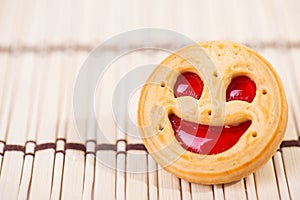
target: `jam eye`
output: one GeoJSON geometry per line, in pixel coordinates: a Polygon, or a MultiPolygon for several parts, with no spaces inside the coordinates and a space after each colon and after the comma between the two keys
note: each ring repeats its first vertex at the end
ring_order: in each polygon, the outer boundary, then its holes
{"type": "Polygon", "coordinates": [[[177,79],[173,89],[174,93],[174,95],[177,99],[177,97],[186,96],[190,96],[196,99],[200,99],[203,89],[203,82],[200,77],[196,74],[191,72],[185,72],[187,73],[180,74],[177,79]]]}
{"type": "Polygon", "coordinates": [[[240,76],[233,79],[227,89],[226,94],[226,101],[239,100],[246,101],[250,103],[252,102],[256,94],[256,85],[253,80],[246,76],[240,76]]]}

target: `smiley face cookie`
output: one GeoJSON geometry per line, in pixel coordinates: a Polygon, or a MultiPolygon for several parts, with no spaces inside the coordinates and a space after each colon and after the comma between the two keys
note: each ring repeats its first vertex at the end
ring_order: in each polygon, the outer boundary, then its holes
{"type": "Polygon", "coordinates": [[[270,64],[256,52],[242,45],[227,41],[211,41],[185,47],[167,58],[155,69],[142,89],[138,111],[138,122],[145,146],[154,159],[166,170],[190,182],[206,184],[217,184],[235,181],[247,176],[269,160],[276,151],[283,138],[287,123],[287,105],[284,91],[280,79],[270,64]]]}

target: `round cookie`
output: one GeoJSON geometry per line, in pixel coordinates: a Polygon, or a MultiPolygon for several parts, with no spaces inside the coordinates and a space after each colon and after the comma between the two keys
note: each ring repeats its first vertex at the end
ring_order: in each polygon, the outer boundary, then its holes
{"type": "Polygon", "coordinates": [[[228,41],[210,41],[183,48],[166,58],[153,72],[143,87],[139,101],[138,116],[138,122],[143,140],[147,149],[152,156],[163,168],[179,177],[191,182],[205,184],[217,184],[235,181],[247,176],[268,161],[277,150],[283,138],[287,123],[287,104],[284,90],[279,77],[270,64],[256,52],[245,46],[228,41]]]}

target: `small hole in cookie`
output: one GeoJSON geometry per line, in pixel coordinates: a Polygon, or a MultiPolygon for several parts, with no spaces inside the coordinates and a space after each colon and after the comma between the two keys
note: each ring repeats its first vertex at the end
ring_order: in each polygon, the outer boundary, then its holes
{"type": "Polygon", "coordinates": [[[219,53],[216,55],[219,57],[222,55],[219,53]]]}
{"type": "Polygon", "coordinates": [[[165,82],[161,82],[160,86],[163,87],[165,87],[165,82]]]}
{"type": "Polygon", "coordinates": [[[212,111],[210,110],[208,110],[207,113],[210,117],[212,115],[212,111]]]}
{"type": "Polygon", "coordinates": [[[158,129],[160,130],[158,131],[163,131],[164,129],[165,128],[161,125],[159,125],[158,129]]]}
{"type": "Polygon", "coordinates": [[[216,72],[214,72],[213,75],[216,79],[218,77],[218,73],[216,72]]]}
{"type": "Polygon", "coordinates": [[[252,135],[252,137],[257,137],[257,132],[253,132],[252,135]]]}
{"type": "Polygon", "coordinates": [[[266,95],[267,94],[267,90],[265,89],[263,89],[262,92],[263,95],[266,95]]]}

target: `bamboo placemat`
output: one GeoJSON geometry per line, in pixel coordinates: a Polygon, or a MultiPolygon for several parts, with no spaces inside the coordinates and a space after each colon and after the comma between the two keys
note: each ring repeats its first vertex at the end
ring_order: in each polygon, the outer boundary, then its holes
{"type": "MultiPolygon", "coordinates": [[[[1,0],[0,6],[0,199],[167,199],[300,199],[300,128],[300,82],[298,78],[300,62],[300,2],[296,0],[280,1],[274,0],[244,2],[236,0],[222,1],[170,1],[141,1],[137,0],[121,1],[89,1],[85,2],[68,0],[64,1],[16,1],[1,0]],[[285,138],[277,152],[269,162],[253,174],[243,180],[230,184],[206,186],[186,182],[161,169],[148,154],[141,141],[125,125],[125,130],[119,128],[115,122],[111,107],[113,90],[120,79],[127,73],[138,66],[160,62],[168,53],[149,50],[135,52],[122,57],[113,63],[103,78],[103,85],[97,89],[97,102],[96,109],[98,124],[104,131],[106,141],[97,133],[95,124],[82,121],[86,131],[84,137],[77,134],[72,107],[72,99],[76,78],[83,63],[92,49],[105,40],[119,33],[141,27],[150,27],[170,29],[186,35],[196,41],[227,39],[246,44],[255,49],[273,64],[282,79],[286,91],[289,108],[289,119],[285,138]],[[98,157],[109,161],[109,168],[99,161],[98,157]],[[128,173],[136,168],[140,169],[141,173],[128,173]]],[[[130,120],[135,121],[138,92],[133,95],[129,108],[129,118],[123,118],[124,124],[128,124],[130,120]]]]}

